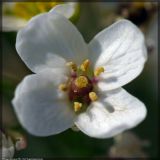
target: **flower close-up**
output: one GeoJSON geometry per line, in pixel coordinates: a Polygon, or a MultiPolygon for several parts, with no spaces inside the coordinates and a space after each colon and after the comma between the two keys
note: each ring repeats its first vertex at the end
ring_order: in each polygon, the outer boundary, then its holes
{"type": "Polygon", "coordinates": [[[26,76],[17,87],[15,92],[15,96],[12,102],[19,121],[24,128],[30,133],[37,136],[48,136],[60,133],[70,128],[75,125],[80,130],[88,136],[98,138],[109,138],[136,126],[146,118],[146,108],[144,104],[121,87],[135,79],[142,71],[147,58],[146,48],[142,32],[131,22],[127,20],[120,20],[100,32],[87,44],[80,33],[74,25],[64,16],[55,12],[49,12],[38,15],[32,18],[23,29],[18,32],[16,42],[16,50],[23,61],[34,74],[26,76]]]}

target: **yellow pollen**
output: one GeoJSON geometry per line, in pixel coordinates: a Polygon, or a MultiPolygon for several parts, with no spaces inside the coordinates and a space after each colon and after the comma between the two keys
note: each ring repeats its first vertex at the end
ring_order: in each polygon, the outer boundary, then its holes
{"type": "Polygon", "coordinates": [[[94,76],[99,76],[103,71],[104,73],[104,67],[100,67],[96,68],[94,72],[94,76]]]}
{"type": "Polygon", "coordinates": [[[76,64],[72,62],[68,62],[66,65],[70,67],[73,71],[77,71],[77,65],[76,64]]]}
{"type": "Polygon", "coordinates": [[[82,108],[82,103],[76,102],[74,102],[74,111],[77,112],[82,108]]]}
{"type": "Polygon", "coordinates": [[[90,62],[87,58],[81,65],[80,68],[83,72],[87,71],[87,70],[89,66],[90,62]]]}
{"type": "Polygon", "coordinates": [[[88,84],[88,79],[84,76],[79,76],[77,79],[76,77],[75,84],[78,88],[83,88],[87,86],[88,84]]]}
{"type": "Polygon", "coordinates": [[[98,97],[96,93],[94,92],[90,92],[89,95],[90,100],[93,101],[97,101],[98,97]]]}
{"type": "Polygon", "coordinates": [[[59,90],[64,91],[66,91],[68,88],[66,84],[60,84],[59,86],[59,90]]]}

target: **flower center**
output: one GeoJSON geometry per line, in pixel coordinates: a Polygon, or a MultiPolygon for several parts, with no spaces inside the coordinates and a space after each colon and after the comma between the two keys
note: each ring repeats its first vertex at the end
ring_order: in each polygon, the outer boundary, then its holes
{"type": "Polygon", "coordinates": [[[89,97],[89,93],[93,90],[93,84],[91,80],[87,77],[83,75],[81,75],[76,78],[72,78],[70,82],[68,96],[69,94],[69,100],[72,102],[79,102],[85,105],[89,105],[91,101],[89,97]]]}
{"type": "Polygon", "coordinates": [[[83,88],[87,87],[88,83],[88,81],[87,77],[83,76],[80,76],[75,79],[75,84],[77,88],[83,88]]]}
{"type": "Polygon", "coordinates": [[[89,68],[90,62],[87,58],[78,68],[76,64],[72,62],[68,62],[67,65],[68,66],[70,67],[71,71],[71,73],[69,79],[67,83],[61,84],[59,85],[59,89],[62,91],[67,91],[69,101],[72,103],[74,111],[79,113],[80,112],[85,110],[90,104],[90,103],[95,101],[98,100],[98,97],[95,90],[95,87],[98,81],[98,77],[103,71],[104,73],[104,69],[103,67],[99,67],[97,68],[93,71],[89,68]]]}

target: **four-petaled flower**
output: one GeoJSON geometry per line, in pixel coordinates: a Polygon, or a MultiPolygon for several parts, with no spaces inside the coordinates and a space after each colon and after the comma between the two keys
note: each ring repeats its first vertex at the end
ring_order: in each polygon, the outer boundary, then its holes
{"type": "Polygon", "coordinates": [[[25,63],[35,74],[30,75],[25,77],[23,81],[17,87],[13,101],[12,101],[18,118],[24,128],[33,135],[42,136],[47,136],[59,133],[75,125],[83,132],[91,137],[102,138],[107,138],[113,136],[137,125],[146,117],[146,109],[144,104],[120,87],[128,83],[138,76],[143,69],[147,57],[143,34],[134,24],[127,20],[121,20],[112,25],[108,28],[102,31],[92,39],[90,43],[87,45],[81,35],[72,23],[62,15],[54,13],[46,13],[37,16],[31,19],[26,27],[18,32],[16,44],[16,48],[19,55],[25,63]]]}

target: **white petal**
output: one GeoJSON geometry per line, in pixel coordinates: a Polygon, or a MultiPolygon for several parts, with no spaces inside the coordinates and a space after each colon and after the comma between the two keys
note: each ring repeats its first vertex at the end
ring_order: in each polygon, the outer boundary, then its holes
{"type": "Polygon", "coordinates": [[[47,14],[43,14],[36,16],[30,20],[26,27],[18,32],[16,44],[16,48],[18,53],[22,59],[30,69],[34,72],[39,72],[42,68],[52,68],[55,67],[54,63],[51,63],[53,65],[48,65],[48,59],[50,62],[55,60],[55,59],[51,56],[55,54],[62,57],[68,61],[73,61],[77,63],[81,63],[81,62],[87,54],[88,53],[87,46],[78,30],[77,30],[69,20],[63,16],[59,14],[45,13],[47,14]],[[40,67],[41,69],[39,69],[39,66],[43,66],[44,67],[40,67]]]}
{"type": "Polygon", "coordinates": [[[2,135],[2,148],[0,148],[1,154],[2,152],[2,157],[3,159],[12,158],[14,155],[14,151],[15,151],[13,142],[10,137],[6,137],[4,133],[3,135],[3,132],[0,131],[2,135]]]}
{"type": "Polygon", "coordinates": [[[101,138],[108,138],[116,135],[139,124],[145,117],[146,115],[146,109],[143,103],[139,101],[139,100],[128,93],[123,89],[117,89],[113,91],[111,91],[105,95],[102,95],[99,101],[92,103],[89,107],[86,112],[79,115],[75,123],[76,123],[77,127],[86,134],[92,137],[101,138]]]}
{"type": "Polygon", "coordinates": [[[70,107],[67,103],[66,97],[64,96],[62,92],[59,91],[58,86],[60,83],[64,83],[67,79],[66,77],[61,74],[56,73],[55,71],[49,72],[46,71],[45,73],[43,72],[36,74],[27,76],[18,86],[15,93],[15,96],[12,102],[16,113],[19,120],[23,127],[29,132],[34,135],[41,136],[46,136],[59,133],[69,128],[73,125],[73,122],[74,114],[70,107]]]}
{"type": "Polygon", "coordinates": [[[90,43],[89,46],[93,53],[92,57],[91,55],[92,60],[95,64],[95,68],[99,66],[103,66],[105,69],[105,71],[101,76],[103,80],[97,85],[103,90],[109,90],[117,88],[124,85],[128,83],[135,78],[140,74],[144,66],[145,60],[146,62],[147,56],[146,49],[144,41],[144,37],[141,31],[133,24],[130,21],[126,20],[120,20],[109,27],[109,28],[105,29],[97,35],[95,37],[90,43]]]}
{"type": "Polygon", "coordinates": [[[58,13],[64,16],[69,19],[70,18],[74,15],[78,6],[78,3],[74,2],[69,2],[71,3],[66,3],[58,5],[57,5],[54,7],[53,8],[50,12],[54,14],[54,13],[58,13]]]}
{"type": "Polygon", "coordinates": [[[9,159],[13,158],[15,150],[13,146],[7,148],[3,147],[2,148],[2,159],[9,159]]]}
{"type": "Polygon", "coordinates": [[[5,31],[17,31],[22,28],[27,24],[27,21],[20,18],[19,18],[12,16],[2,16],[2,30],[5,31]]]}

